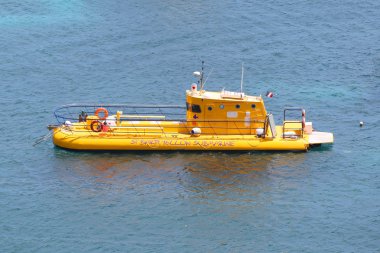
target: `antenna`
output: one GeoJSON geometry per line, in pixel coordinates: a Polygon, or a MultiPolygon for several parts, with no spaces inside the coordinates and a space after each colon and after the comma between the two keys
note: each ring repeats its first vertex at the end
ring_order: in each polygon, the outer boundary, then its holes
{"type": "Polygon", "coordinates": [[[201,74],[200,77],[200,86],[201,84],[200,90],[203,90],[204,82],[203,78],[204,74],[204,61],[202,60],[201,74]]]}
{"type": "Polygon", "coordinates": [[[242,63],[241,77],[240,92],[243,93],[243,87],[244,73],[244,63],[242,63]]]}
{"type": "Polygon", "coordinates": [[[213,71],[213,67],[207,76],[204,82],[201,90],[202,90],[209,77],[212,73],[213,71]]]}

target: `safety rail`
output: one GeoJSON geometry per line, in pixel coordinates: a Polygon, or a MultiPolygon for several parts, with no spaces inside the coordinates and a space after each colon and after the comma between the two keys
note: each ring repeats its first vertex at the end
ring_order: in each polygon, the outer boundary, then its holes
{"type": "Polygon", "coordinates": [[[229,119],[217,120],[202,120],[186,121],[186,107],[175,105],[140,105],[118,104],[107,105],[105,104],[100,105],[84,104],[72,104],[63,106],[55,110],[54,114],[58,122],[63,125],[79,122],[84,122],[80,125],[74,123],[72,127],[68,126],[67,130],[75,132],[88,132],[91,134],[96,134],[86,123],[87,116],[92,116],[100,108],[105,108],[111,117],[117,115],[118,111],[124,112],[118,118],[118,125],[110,126],[110,132],[116,135],[131,134],[135,135],[164,134],[169,134],[190,133],[194,127],[201,127],[203,134],[214,135],[224,134],[229,135],[257,135],[261,137],[265,137],[268,126],[268,120],[249,120],[249,127],[246,120],[233,120],[229,119]],[[256,134],[256,129],[263,129],[263,134],[256,134]],[[81,118],[83,113],[85,117],[81,118]]]}
{"type": "Polygon", "coordinates": [[[71,121],[75,121],[79,119],[79,115],[83,113],[85,115],[94,115],[97,109],[102,108],[106,108],[110,115],[116,115],[117,111],[123,111],[123,114],[129,116],[130,119],[134,117],[139,120],[152,120],[152,116],[161,116],[154,119],[157,120],[174,120],[174,118],[184,119],[184,115],[186,115],[186,107],[178,105],[147,105],[125,104],[68,104],[70,105],[65,105],[59,108],[54,111],[54,115],[59,123],[64,124],[67,120],[71,121]],[[142,116],[150,116],[145,118],[142,116]]]}
{"type": "Polygon", "coordinates": [[[305,121],[305,110],[302,108],[295,108],[291,107],[293,108],[285,108],[284,111],[283,126],[282,133],[283,131],[282,137],[284,138],[288,138],[299,137],[303,138],[304,133],[305,121]],[[301,112],[301,120],[287,120],[287,114],[289,111],[296,112],[298,111],[301,112]],[[300,126],[302,127],[295,127],[293,126],[298,124],[302,125],[300,126]],[[292,133],[292,131],[299,131],[299,135],[295,132],[292,133]],[[291,125],[291,127],[286,127],[286,125],[291,125]]]}
{"type": "MultiPolygon", "coordinates": [[[[140,125],[139,121],[126,121],[131,125],[125,126],[113,126],[109,127],[111,131],[109,132],[116,135],[131,134],[135,135],[162,134],[177,134],[190,133],[193,128],[199,126],[189,126],[186,120],[177,121],[163,120],[155,120],[154,122],[150,121],[149,123],[154,123],[150,126],[144,125],[140,125]],[[161,125],[165,122],[173,122],[180,123],[172,126],[170,125],[161,125]]],[[[238,124],[241,123],[245,123],[245,121],[197,121],[197,123],[202,130],[202,132],[210,132],[206,135],[216,135],[220,134],[227,135],[247,135],[245,131],[249,130],[249,135],[258,135],[256,134],[252,134],[253,129],[255,131],[258,129],[265,129],[265,121],[251,121],[251,123],[258,124],[262,125],[259,127],[239,127],[238,124]],[[212,123],[228,123],[233,124],[233,127],[229,126],[225,127],[221,126],[213,126],[212,123]],[[230,133],[230,131],[234,131],[234,133],[230,133]]],[[[67,130],[74,132],[85,132],[89,133],[98,134],[97,133],[88,128],[85,128],[85,122],[83,122],[83,125],[67,125],[67,130]]],[[[260,134],[259,137],[265,137],[265,134],[260,134]]],[[[265,133],[265,130],[262,131],[265,133]]]]}

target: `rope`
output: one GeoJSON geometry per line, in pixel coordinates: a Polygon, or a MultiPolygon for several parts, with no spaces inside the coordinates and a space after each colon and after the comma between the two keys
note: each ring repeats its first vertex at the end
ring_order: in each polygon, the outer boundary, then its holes
{"type": "Polygon", "coordinates": [[[46,141],[53,135],[53,131],[49,131],[49,133],[38,138],[37,138],[32,146],[34,147],[41,143],[46,141]]]}

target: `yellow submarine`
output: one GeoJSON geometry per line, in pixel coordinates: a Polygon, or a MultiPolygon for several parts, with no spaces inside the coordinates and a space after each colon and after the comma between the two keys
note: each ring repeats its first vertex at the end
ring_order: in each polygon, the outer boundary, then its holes
{"type": "Polygon", "coordinates": [[[186,90],[186,106],[158,105],[81,105],[75,104],[63,106],[54,112],[59,124],[51,126],[53,142],[58,147],[74,150],[208,150],[230,151],[273,150],[305,151],[313,147],[333,143],[333,133],[319,132],[314,130],[311,122],[306,122],[305,110],[301,108],[284,108],[284,117],[282,125],[275,125],[273,114],[267,113],[262,96],[248,96],[242,91],[243,79],[243,69],[242,71],[241,92],[224,91],[214,92],[204,90],[203,65],[202,70],[193,73],[198,79],[198,84],[192,84],[190,90],[186,90]]]}

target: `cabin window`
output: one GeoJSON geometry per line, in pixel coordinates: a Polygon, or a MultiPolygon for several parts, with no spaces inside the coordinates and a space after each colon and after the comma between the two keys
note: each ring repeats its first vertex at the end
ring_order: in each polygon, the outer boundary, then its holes
{"type": "Polygon", "coordinates": [[[186,109],[189,110],[190,110],[190,105],[187,101],[186,103],[186,109]]]}
{"type": "Polygon", "coordinates": [[[208,108],[209,111],[212,111],[212,107],[210,105],[208,108]]]}
{"type": "Polygon", "coordinates": [[[224,105],[222,103],[219,107],[220,109],[224,109],[224,105]]]}
{"type": "Polygon", "coordinates": [[[252,109],[255,109],[256,107],[255,103],[254,105],[253,103],[251,106],[252,109]]]}
{"type": "Polygon", "coordinates": [[[235,109],[239,109],[240,107],[240,105],[238,103],[235,107],[237,108],[235,109]]]}
{"type": "Polygon", "coordinates": [[[191,107],[192,112],[197,113],[201,113],[201,107],[198,105],[192,104],[191,107]]]}

